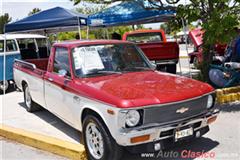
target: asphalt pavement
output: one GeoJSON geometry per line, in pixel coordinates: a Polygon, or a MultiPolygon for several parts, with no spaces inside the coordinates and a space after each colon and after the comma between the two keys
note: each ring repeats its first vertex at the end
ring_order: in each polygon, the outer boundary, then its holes
{"type": "MultiPolygon", "coordinates": [[[[210,159],[202,157],[200,158],[191,157],[185,158],[181,155],[183,151],[189,151],[188,155],[189,154],[193,154],[199,152],[207,154],[214,154],[214,159],[219,160],[240,160],[240,123],[239,119],[240,115],[240,103],[230,104],[221,106],[222,110],[216,122],[210,126],[210,131],[205,135],[201,138],[193,140],[189,142],[183,142],[177,145],[173,148],[164,152],[166,154],[171,155],[172,152],[172,158],[162,158],[163,153],[160,154],[160,157],[156,158],[159,153],[154,153],[154,159],[149,157],[153,157],[152,153],[131,154],[127,152],[124,153],[123,160],[135,160],[168,159],[172,159],[176,160],[181,159],[185,159],[189,160],[196,159],[210,159]]],[[[76,143],[79,143],[79,132],[69,126],[52,114],[45,110],[40,111],[33,114],[26,112],[23,103],[23,97],[22,92],[13,91],[6,94],[4,100],[3,99],[4,105],[2,110],[2,121],[8,125],[15,127],[20,127],[25,126],[30,131],[47,134],[48,136],[52,136],[76,143]]],[[[45,153],[38,150],[26,149],[26,151],[20,149],[26,147],[19,147],[19,144],[9,142],[4,140],[1,150],[1,154],[3,158],[12,159],[26,159],[32,156],[36,159],[55,159],[55,155],[51,154],[48,158],[45,153]],[[47,158],[42,158],[42,156],[46,156],[47,158]]],[[[0,102],[3,96],[0,96],[0,102]]]]}
{"type": "Polygon", "coordinates": [[[0,159],[3,160],[67,160],[66,158],[44,151],[31,147],[5,139],[5,138],[0,137],[0,159]]]}

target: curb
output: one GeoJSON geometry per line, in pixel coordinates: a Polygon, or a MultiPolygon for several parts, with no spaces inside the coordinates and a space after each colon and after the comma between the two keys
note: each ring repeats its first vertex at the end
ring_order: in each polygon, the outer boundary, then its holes
{"type": "Polygon", "coordinates": [[[182,59],[186,59],[190,57],[188,56],[181,56],[178,58],[182,59]]]}
{"type": "Polygon", "coordinates": [[[221,104],[233,102],[238,101],[240,101],[240,87],[233,87],[229,88],[221,89],[216,90],[217,99],[217,103],[221,104]]]}
{"type": "Polygon", "coordinates": [[[56,154],[75,160],[87,160],[86,156],[84,146],[80,144],[77,144],[65,141],[52,137],[28,131],[16,128],[4,125],[5,124],[0,124],[0,136],[16,141],[20,143],[28,145],[37,148],[56,154]]]}

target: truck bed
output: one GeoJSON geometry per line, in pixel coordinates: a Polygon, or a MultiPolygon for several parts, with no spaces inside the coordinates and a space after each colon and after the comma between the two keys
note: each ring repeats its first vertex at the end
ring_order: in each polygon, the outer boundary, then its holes
{"type": "Polygon", "coordinates": [[[40,59],[32,59],[24,60],[27,62],[35,65],[37,69],[39,69],[45,71],[47,70],[48,62],[48,58],[42,58],[40,59]]]}
{"type": "Polygon", "coordinates": [[[34,76],[38,77],[42,79],[44,74],[47,70],[48,62],[48,58],[43,58],[39,59],[35,59],[21,60],[15,60],[14,67],[14,68],[18,70],[34,76]]]}

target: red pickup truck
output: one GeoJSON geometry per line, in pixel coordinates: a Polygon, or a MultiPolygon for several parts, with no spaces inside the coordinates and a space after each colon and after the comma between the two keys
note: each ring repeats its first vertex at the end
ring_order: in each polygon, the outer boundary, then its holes
{"type": "Polygon", "coordinates": [[[160,70],[165,69],[167,72],[175,74],[177,69],[177,64],[179,60],[179,45],[175,42],[167,42],[165,34],[163,30],[138,30],[136,31],[128,32],[123,35],[123,40],[126,41],[130,41],[136,43],[142,50],[149,59],[157,65],[157,69],[160,70]]]}
{"type": "Polygon", "coordinates": [[[154,70],[151,63],[134,43],[119,41],[96,40],[94,41],[73,41],[54,44],[49,59],[29,59],[24,61],[16,60],[14,64],[14,79],[18,87],[23,90],[25,103],[27,111],[32,112],[37,110],[40,105],[54,114],[73,127],[82,132],[84,143],[89,160],[112,160],[121,158],[121,152],[123,147],[132,152],[143,152],[158,151],[166,148],[170,144],[187,139],[201,136],[209,131],[209,124],[216,120],[219,110],[214,104],[214,89],[207,84],[194,80],[166,73],[159,72],[154,70]]]}

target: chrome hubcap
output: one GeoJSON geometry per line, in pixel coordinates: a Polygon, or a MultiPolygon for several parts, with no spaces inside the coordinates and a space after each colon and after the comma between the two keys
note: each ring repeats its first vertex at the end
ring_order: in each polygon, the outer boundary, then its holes
{"type": "Polygon", "coordinates": [[[25,93],[26,106],[29,108],[31,107],[31,96],[29,90],[28,86],[27,88],[26,86],[25,93]]]}
{"type": "Polygon", "coordinates": [[[101,159],[103,155],[104,151],[104,145],[103,147],[104,143],[103,140],[102,135],[95,123],[89,123],[86,128],[86,138],[87,146],[92,156],[96,159],[101,159]]]}
{"type": "Polygon", "coordinates": [[[6,82],[3,81],[1,82],[0,83],[0,88],[2,91],[6,91],[7,90],[9,85],[8,82],[9,81],[4,81],[6,82]]]}

